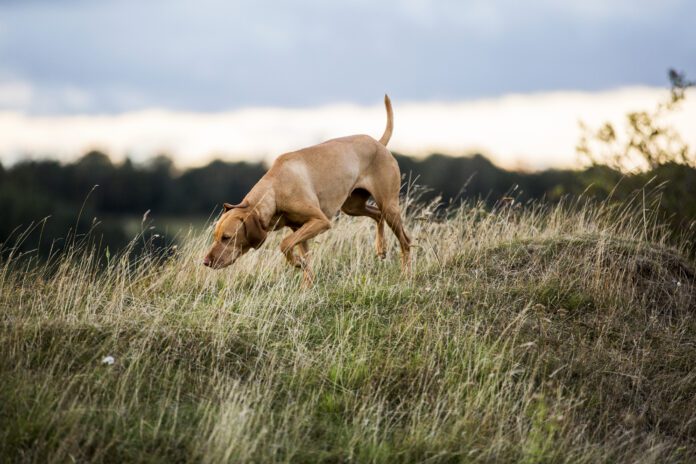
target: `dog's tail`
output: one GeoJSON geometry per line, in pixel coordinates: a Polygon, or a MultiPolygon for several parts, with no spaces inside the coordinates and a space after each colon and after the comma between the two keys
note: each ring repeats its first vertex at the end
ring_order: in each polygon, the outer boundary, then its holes
{"type": "Polygon", "coordinates": [[[384,132],[382,136],[379,141],[385,146],[387,145],[391,137],[393,129],[393,112],[390,99],[387,94],[385,94],[384,101],[386,109],[387,115],[387,124],[384,132]]]}

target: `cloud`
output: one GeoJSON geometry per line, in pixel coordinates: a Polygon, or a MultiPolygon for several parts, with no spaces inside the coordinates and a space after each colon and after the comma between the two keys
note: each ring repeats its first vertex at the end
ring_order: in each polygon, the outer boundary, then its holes
{"type": "Polygon", "coordinates": [[[680,7],[686,3],[685,0],[665,0],[658,2],[651,0],[615,0],[608,2],[604,0],[576,0],[559,2],[552,0],[535,0],[542,7],[564,10],[571,14],[580,15],[585,18],[594,19],[601,19],[605,20],[615,18],[622,19],[651,18],[655,19],[655,15],[660,15],[680,7]]]}
{"type": "Polygon", "coordinates": [[[210,112],[250,106],[311,106],[347,101],[366,104],[386,90],[402,100],[461,100],[517,93],[572,89],[595,90],[631,85],[664,85],[667,67],[691,66],[696,33],[691,24],[696,4],[682,0],[552,1],[476,0],[292,1],[151,0],[105,0],[94,2],[78,1],[0,3],[0,73],[22,77],[38,96],[21,109],[32,114],[118,113],[156,107],[174,110],[210,112]],[[78,90],[83,97],[71,98],[64,89],[78,90]]]}
{"type": "Polygon", "coordinates": [[[34,92],[32,86],[27,82],[16,80],[9,80],[5,81],[0,81],[0,109],[22,109],[30,106],[34,96],[34,92]]]}
{"type": "MultiPolygon", "coordinates": [[[[154,109],[113,115],[88,116],[32,116],[10,111],[0,113],[0,160],[11,162],[29,154],[72,160],[90,148],[100,148],[118,158],[130,156],[140,161],[161,152],[169,153],[180,166],[201,165],[215,158],[270,161],[282,153],[348,134],[366,133],[379,138],[386,122],[382,103],[373,105],[337,104],[305,108],[254,107],[226,112],[210,113],[158,110],[154,109]]],[[[504,167],[532,169],[577,166],[577,160],[574,149],[580,134],[578,122],[582,120],[593,127],[609,119],[621,125],[626,112],[654,108],[666,95],[666,91],[658,88],[635,87],[602,92],[553,92],[533,94],[513,94],[498,98],[453,102],[411,102],[394,99],[395,131],[389,146],[394,151],[415,155],[443,152],[457,155],[482,152],[504,167]]],[[[691,145],[696,147],[696,134],[691,129],[696,121],[696,100],[690,97],[672,121],[691,145]]]]}
{"type": "Polygon", "coordinates": [[[86,112],[94,109],[94,98],[84,89],[69,85],[61,86],[49,86],[37,87],[28,81],[17,79],[0,80],[0,110],[16,110],[24,112],[32,111],[47,112],[65,111],[70,112],[86,112]]]}

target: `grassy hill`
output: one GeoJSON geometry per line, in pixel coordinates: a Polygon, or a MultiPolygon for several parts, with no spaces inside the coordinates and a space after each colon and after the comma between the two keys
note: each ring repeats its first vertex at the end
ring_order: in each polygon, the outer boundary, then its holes
{"type": "Polygon", "coordinates": [[[281,233],[225,271],[214,272],[199,265],[209,236],[188,236],[169,259],[142,258],[135,264],[123,256],[94,256],[80,246],[38,266],[4,252],[0,272],[0,460],[4,462],[136,461],[271,462],[663,462],[696,460],[696,270],[685,249],[666,245],[665,230],[644,211],[635,214],[605,205],[503,206],[491,213],[476,205],[460,207],[444,221],[434,221],[427,209],[410,208],[407,223],[416,245],[411,276],[401,275],[393,236],[388,260],[380,262],[373,253],[374,224],[369,220],[342,217],[312,245],[317,281],[313,290],[299,290],[300,275],[286,265],[277,248],[281,233]],[[112,365],[101,363],[104,356],[114,356],[112,365]]]}

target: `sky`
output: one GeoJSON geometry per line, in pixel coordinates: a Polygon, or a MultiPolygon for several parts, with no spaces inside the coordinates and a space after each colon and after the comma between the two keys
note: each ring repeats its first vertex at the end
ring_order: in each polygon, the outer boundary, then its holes
{"type": "MultiPolygon", "coordinates": [[[[117,158],[126,155],[143,158],[165,150],[181,165],[199,165],[215,157],[269,159],[302,143],[320,142],[322,137],[361,132],[379,136],[383,127],[382,95],[387,91],[395,103],[396,127],[393,142],[400,152],[419,154],[432,150],[462,154],[478,149],[504,165],[538,168],[573,164],[578,119],[597,125],[606,117],[618,118],[627,110],[653,107],[667,83],[666,72],[671,66],[696,76],[696,2],[685,0],[524,0],[345,0],[250,1],[218,0],[0,0],[0,161],[7,162],[26,156],[54,156],[66,160],[93,146],[108,150],[117,158]]],[[[676,122],[687,129],[696,124],[692,98],[676,122]]]]}

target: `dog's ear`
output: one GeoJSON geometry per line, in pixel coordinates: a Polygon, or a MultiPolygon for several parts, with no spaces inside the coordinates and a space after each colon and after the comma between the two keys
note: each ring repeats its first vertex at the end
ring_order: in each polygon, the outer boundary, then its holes
{"type": "Polygon", "coordinates": [[[246,238],[249,244],[254,248],[258,248],[265,242],[268,232],[263,226],[257,213],[252,212],[245,218],[243,222],[245,229],[246,238]]]}
{"type": "Polygon", "coordinates": [[[249,205],[246,201],[242,201],[244,202],[235,205],[228,203],[223,203],[223,207],[225,212],[235,208],[245,208],[249,205]]]}

